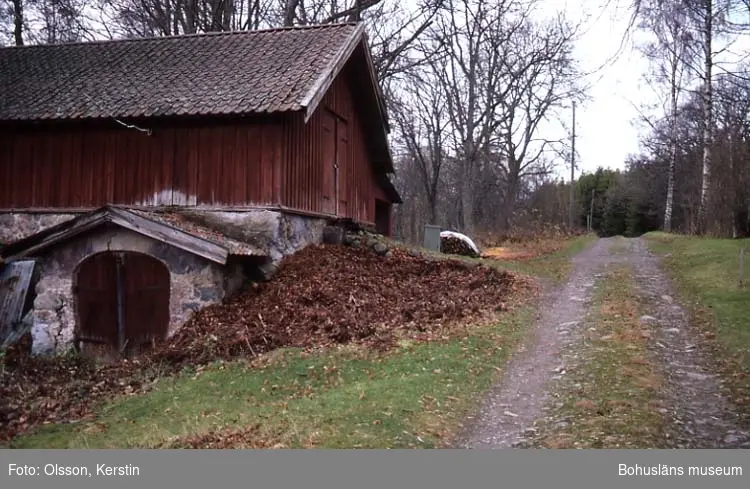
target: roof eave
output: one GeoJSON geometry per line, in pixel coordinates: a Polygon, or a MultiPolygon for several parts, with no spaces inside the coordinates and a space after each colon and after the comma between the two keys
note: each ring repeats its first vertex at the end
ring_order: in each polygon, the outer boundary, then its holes
{"type": "Polygon", "coordinates": [[[364,33],[364,24],[360,23],[356,27],[345,44],[341,48],[330,65],[330,68],[323,73],[316,81],[302,100],[301,105],[305,111],[305,115],[304,122],[307,123],[312,116],[328,90],[349,59],[356,48],[365,38],[364,33]]]}
{"type": "Polygon", "coordinates": [[[225,264],[229,255],[229,250],[222,246],[172,227],[146,219],[126,210],[111,206],[105,206],[96,210],[52,227],[12,243],[3,249],[0,255],[9,262],[32,256],[60,243],[107,223],[112,223],[120,227],[143,235],[220,264],[225,264]]]}

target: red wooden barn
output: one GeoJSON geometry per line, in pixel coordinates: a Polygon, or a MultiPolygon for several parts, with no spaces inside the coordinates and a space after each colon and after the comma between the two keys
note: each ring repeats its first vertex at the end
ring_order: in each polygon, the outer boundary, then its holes
{"type": "Polygon", "coordinates": [[[388,123],[362,24],[337,24],[311,27],[102,42],[3,48],[0,56],[0,211],[86,211],[108,204],[143,207],[162,206],[190,206],[228,210],[264,207],[322,217],[339,216],[374,225],[388,233],[391,205],[400,201],[387,175],[394,171],[387,141],[388,123]]]}
{"type": "Polygon", "coordinates": [[[394,171],[387,138],[389,128],[384,105],[362,24],[335,24],[319,26],[143,39],[4,48],[0,49],[0,242],[12,243],[1,253],[8,260],[34,257],[39,263],[43,293],[35,303],[34,327],[78,337],[121,338],[129,324],[142,324],[132,303],[118,309],[132,312],[130,320],[102,315],[125,299],[112,297],[108,303],[88,304],[82,294],[93,291],[126,289],[147,302],[139,287],[163,291],[166,296],[140,316],[170,318],[170,324],[151,325],[153,332],[171,330],[199,306],[219,299],[234,286],[236,257],[265,256],[274,261],[308,243],[320,241],[324,225],[339,219],[351,220],[390,235],[392,205],[401,201],[388,176],[394,171]],[[91,332],[81,311],[98,311],[89,322],[118,322],[118,332],[91,332]],[[115,285],[125,277],[152,277],[152,283],[115,285]],[[197,270],[201,273],[202,287],[183,282],[197,270]],[[48,304],[69,304],[63,313],[48,304]]]}

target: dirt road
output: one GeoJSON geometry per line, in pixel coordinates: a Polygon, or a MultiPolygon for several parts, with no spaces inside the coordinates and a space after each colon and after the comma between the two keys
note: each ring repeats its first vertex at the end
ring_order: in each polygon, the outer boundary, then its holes
{"type": "Polygon", "coordinates": [[[659,266],[658,258],[651,254],[642,239],[607,238],[601,239],[573,259],[573,271],[564,285],[552,288],[543,297],[536,325],[525,344],[507,365],[501,382],[494,387],[482,404],[477,415],[467,420],[454,445],[458,448],[503,448],[529,446],[528,441],[536,431],[535,426],[544,420],[550,407],[566,393],[558,392],[558,380],[565,376],[571,364],[575,363],[582,346],[581,338],[588,326],[585,321],[592,309],[596,290],[611,267],[626,267],[633,276],[635,290],[642,308],[641,320],[648,323],[654,334],[648,345],[651,358],[663,381],[658,391],[661,399],[664,431],[663,447],[686,448],[750,448],[750,432],[739,425],[736,410],[721,392],[719,379],[711,372],[706,352],[701,349],[698,332],[690,327],[688,313],[675,301],[669,281],[659,266]]]}

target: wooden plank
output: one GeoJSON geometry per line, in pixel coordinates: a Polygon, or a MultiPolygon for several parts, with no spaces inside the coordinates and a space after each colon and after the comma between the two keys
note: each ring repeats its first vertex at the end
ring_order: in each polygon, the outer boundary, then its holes
{"type": "MultiPolygon", "coordinates": [[[[81,160],[82,170],[82,177],[77,184],[80,188],[81,201],[81,205],[86,206],[94,206],[100,204],[99,194],[106,193],[106,189],[100,188],[97,183],[104,183],[101,176],[107,173],[106,167],[111,163],[111,159],[106,156],[110,152],[109,141],[105,136],[105,132],[101,130],[97,130],[92,133],[82,136],[82,156],[81,160]],[[99,192],[94,190],[98,188],[99,192]]],[[[124,184],[124,180],[117,175],[116,180],[124,184]]],[[[114,202],[119,195],[116,192],[114,202]]]]}
{"type": "Polygon", "coordinates": [[[210,165],[209,167],[211,175],[210,185],[211,193],[211,202],[215,204],[223,204],[227,203],[226,197],[228,189],[224,181],[225,170],[223,160],[224,153],[222,147],[224,128],[219,126],[209,129],[211,143],[210,148],[210,165]]]}
{"type": "MultiPolygon", "coordinates": [[[[100,151],[103,153],[99,157],[99,163],[102,168],[102,181],[104,185],[103,193],[104,201],[109,204],[119,202],[126,202],[127,185],[125,175],[127,160],[127,153],[121,154],[118,148],[118,143],[119,139],[116,133],[112,133],[111,137],[106,137],[106,133],[102,131],[102,137],[100,140],[100,151]],[[114,156],[111,152],[115,152],[114,156]]],[[[95,200],[90,203],[95,205],[95,200]]]]}
{"type": "Polygon", "coordinates": [[[186,193],[188,204],[194,206],[200,204],[199,189],[200,176],[201,171],[200,166],[200,152],[201,150],[200,129],[189,129],[188,146],[189,150],[188,161],[188,182],[186,187],[188,190],[186,193]]]}
{"type": "Polygon", "coordinates": [[[214,189],[212,179],[214,172],[215,163],[212,159],[213,155],[212,153],[213,143],[212,135],[210,131],[206,129],[197,130],[199,145],[197,152],[198,175],[197,186],[198,205],[210,204],[214,204],[214,189]]]}
{"type": "Polygon", "coordinates": [[[262,157],[261,161],[262,189],[262,193],[260,197],[260,201],[265,204],[274,202],[276,173],[275,166],[275,155],[277,151],[274,131],[273,127],[266,126],[259,129],[262,139],[262,157]]]}
{"type": "Polygon", "coordinates": [[[35,185],[34,194],[35,196],[33,206],[50,207],[53,202],[51,199],[52,183],[55,179],[55,172],[48,149],[49,141],[49,136],[42,133],[33,138],[34,154],[33,160],[35,185]]]}
{"type": "Polygon", "coordinates": [[[72,135],[67,132],[63,133],[58,133],[53,136],[51,147],[57,150],[57,157],[58,161],[51,163],[56,166],[59,172],[54,185],[58,191],[58,197],[54,202],[57,206],[64,207],[72,207],[71,191],[71,169],[74,163],[71,156],[72,135]]]}
{"type": "Polygon", "coordinates": [[[263,140],[263,133],[259,126],[253,125],[248,129],[247,148],[247,161],[248,161],[246,177],[246,186],[248,190],[249,198],[250,202],[262,202],[262,186],[261,177],[263,156],[267,148],[267,144],[263,140]]]}
{"type": "Polygon", "coordinates": [[[16,164],[20,166],[23,175],[23,181],[29,182],[28,188],[22,188],[22,192],[20,201],[22,207],[30,207],[35,205],[36,201],[36,173],[35,169],[33,148],[32,143],[29,137],[22,135],[19,139],[19,145],[18,147],[21,151],[21,155],[16,155],[17,159],[16,164]]]}
{"type": "Polygon", "coordinates": [[[11,136],[0,134],[0,207],[4,208],[8,208],[12,207],[13,201],[13,182],[16,182],[13,173],[13,146],[11,136]]]}
{"type": "Polygon", "coordinates": [[[16,341],[24,332],[20,328],[27,297],[31,282],[35,265],[34,260],[25,260],[0,265],[0,347],[4,347],[16,341]]]}
{"type": "Polygon", "coordinates": [[[83,166],[82,159],[83,134],[71,133],[70,140],[71,147],[70,156],[71,166],[69,170],[70,186],[70,207],[78,207],[87,205],[83,199],[81,187],[81,182],[83,178],[83,166]]]}
{"type": "Polygon", "coordinates": [[[229,253],[227,249],[219,245],[184,232],[175,228],[152,221],[132,213],[116,209],[111,209],[111,222],[125,228],[179,248],[218,263],[225,264],[229,253]]]}
{"type": "Polygon", "coordinates": [[[242,125],[233,130],[231,136],[231,143],[234,148],[232,156],[232,164],[234,171],[234,176],[232,184],[234,188],[234,195],[232,203],[237,203],[246,204],[251,202],[247,188],[247,174],[248,170],[247,149],[247,132],[250,126],[248,125],[242,125]]]}
{"type": "Polygon", "coordinates": [[[336,142],[335,126],[336,122],[334,117],[330,112],[324,111],[322,124],[323,138],[322,143],[323,147],[321,164],[322,177],[322,196],[321,209],[324,214],[335,214],[335,178],[334,170],[337,140],[336,142]]]}
{"type": "Polygon", "coordinates": [[[348,125],[346,121],[342,119],[337,119],[337,135],[338,139],[336,152],[338,169],[337,176],[337,187],[338,185],[337,196],[338,200],[337,205],[337,215],[345,217],[349,217],[347,208],[349,181],[349,146],[348,125]]]}
{"type": "Polygon", "coordinates": [[[190,202],[189,195],[196,196],[195,181],[195,177],[191,172],[197,168],[196,164],[197,156],[195,152],[197,148],[197,143],[194,139],[191,129],[184,129],[184,131],[179,133],[175,132],[172,143],[174,156],[174,163],[173,176],[171,185],[173,190],[172,195],[172,205],[183,206],[196,204],[190,202]]]}
{"type": "Polygon", "coordinates": [[[175,158],[175,133],[174,129],[167,129],[157,133],[162,140],[161,147],[162,161],[159,187],[159,191],[165,193],[161,197],[159,205],[172,205],[174,198],[173,196],[174,192],[175,158]]]}
{"type": "Polygon", "coordinates": [[[241,165],[236,156],[236,138],[237,127],[229,125],[221,128],[217,141],[219,157],[221,163],[220,196],[221,203],[232,203],[244,201],[239,194],[240,187],[237,183],[238,172],[237,168],[241,165]]]}
{"type": "Polygon", "coordinates": [[[124,258],[124,332],[127,349],[134,353],[140,353],[141,348],[153,342],[160,342],[166,338],[170,319],[169,308],[170,282],[170,274],[166,266],[154,258],[142,254],[129,252],[123,254],[124,258]]]}
{"type": "Polygon", "coordinates": [[[272,136],[268,138],[268,144],[271,145],[273,154],[272,161],[274,172],[273,204],[280,204],[282,199],[283,173],[283,165],[284,165],[282,149],[283,135],[283,128],[279,125],[275,124],[268,127],[272,134],[272,136]]]}
{"type": "MultiPolygon", "coordinates": [[[[106,345],[112,353],[116,351],[118,346],[117,267],[118,256],[112,252],[104,252],[91,256],[83,261],[77,271],[75,293],[80,325],[77,329],[77,341],[102,345],[106,345]]],[[[84,352],[88,350],[87,345],[81,345],[84,352]]]]}

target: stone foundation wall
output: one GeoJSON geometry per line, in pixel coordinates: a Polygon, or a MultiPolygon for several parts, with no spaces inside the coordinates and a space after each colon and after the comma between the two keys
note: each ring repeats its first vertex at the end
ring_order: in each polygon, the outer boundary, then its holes
{"type": "Polygon", "coordinates": [[[37,295],[32,312],[32,353],[37,354],[46,354],[70,350],[73,346],[74,333],[77,322],[77,314],[73,289],[77,267],[86,258],[103,251],[130,251],[144,253],[160,260],[170,270],[170,322],[168,335],[172,335],[196,311],[208,305],[218,302],[241,286],[243,278],[241,266],[237,265],[226,267],[214,263],[192,254],[121,228],[116,228],[79,237],[40,257],[38,261],[40,279],[36,286],[37,295]]]}
{"type": "Polygon", "coordinates": [[[7,213],[0,213],[0,243],[8,243],[34,234],[44,229],[74,218],[78,214],[68,213],[61,214],[7,213]]]}
{"type": "Polygon", "coordinates": [[[234,239],[250,243],[269,250],[270,262],[262,268],[267,276],[273,275],[281,259],[300,250],[310,244],[319,244],[323,242],[323,231],[327,224],[325,219],[304,216],[268,210],[228,211],[203,211],[199,209],[183,211],[190,219],[217,230],[234,239]]]}

